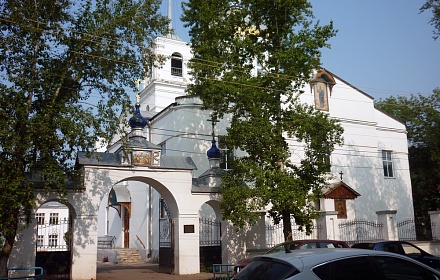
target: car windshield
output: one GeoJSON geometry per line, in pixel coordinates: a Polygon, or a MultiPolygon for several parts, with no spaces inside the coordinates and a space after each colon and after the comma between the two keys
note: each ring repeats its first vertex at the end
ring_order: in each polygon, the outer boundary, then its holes
{"type": "Polygon", "coordinates": [[[253,261],[237,274],[233,279],[240,280],[265,280],[269,279],[274,280],[283,280],[299,273],[299,270],[293,266],[286,263],[279,262],[275,260],[268,258],[263,258],[253,261]]]}
{"type": "Polygon", "coordinates": [[[289,250],[294,250],[295,247],[299,245],[299,243],[291,242],[293,243],[284,243],[276,246],[267,251],[265,254],[270,254],[280,252],[285,252],[287,248],[289,250]]]}

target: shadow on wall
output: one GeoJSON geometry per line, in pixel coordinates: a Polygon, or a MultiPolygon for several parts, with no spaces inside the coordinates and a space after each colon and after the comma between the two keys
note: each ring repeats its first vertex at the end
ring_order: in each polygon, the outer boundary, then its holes
{"type": "Polygon", "coordinates": [[[335,174],[343,171],[343,181],[357,192],[362,195],[354,200],[354,204],[355,218],[373,221],[377,220],[376,211],[391,210],[397,210],[396,218],[400,221],[406,219],[413,219],[412,194],[411,196],[410,182],[406,182],[405,173],[408,170],[403,167],[398,159],[403,159],[404,155],[396,153],[393,165],[394,177],[390,178],[385,178],[383,172],[381,151],[376,148],[364,147],[361,149],[355,147],[356,143],[351,142],[345,145],[346,149],[337,147],[332,156],[332,172],[335,174]]]}

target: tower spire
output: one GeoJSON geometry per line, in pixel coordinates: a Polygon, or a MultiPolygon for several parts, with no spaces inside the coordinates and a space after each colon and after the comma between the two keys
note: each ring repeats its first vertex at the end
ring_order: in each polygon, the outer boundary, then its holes
{"type": "Polygon", "coordinates": [[[168,14],[169,24],[168,28],[171,33],[173,29],[172,24],[172,3],[171,1],[173,0],[168,0],[168,14]]]}

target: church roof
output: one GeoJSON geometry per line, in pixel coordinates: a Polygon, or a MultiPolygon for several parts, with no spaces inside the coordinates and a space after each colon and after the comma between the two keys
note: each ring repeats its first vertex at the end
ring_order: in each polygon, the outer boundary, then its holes
{"type": "Polygon", "coordinates": [[[145,137],[137,136],[130,136],[128,140],[127,146],[131,148],[151,149],[161,150],[161,147],[148,141],[145,137]]]}

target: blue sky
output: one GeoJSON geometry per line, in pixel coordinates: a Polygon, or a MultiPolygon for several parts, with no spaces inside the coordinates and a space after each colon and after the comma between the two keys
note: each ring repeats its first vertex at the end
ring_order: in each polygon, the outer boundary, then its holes
{"type": "MultiPolygon", "coordinates": [[[[323,49],[322,54],[322,66],[354,86],[377,99],[391,96],[417,94],[430,95],[434,88],[440,87],[440,75],[438,71],[440,60],[440,38],[435,41],[432,37],[433,28],[429,23],[431,12],[419,13],[419,9],[425,1],[419,0],[373,0],[368,2],[352,0],[310,0],[316,20],[320,20],[321,24],[327,24],[332,20],[338,32],[334,38],[330,39],[331,49],[323,49]]],[[[184,41],[189,41],[188,31],[184,29],[179,19],[182,10],[180,4],[181,0],[173,0],[172,8],[173,20],[173,26],[177,33],[184,41]]],[[[162,13],[167,15],[167,0],[163,0],[162,13]]]]}

